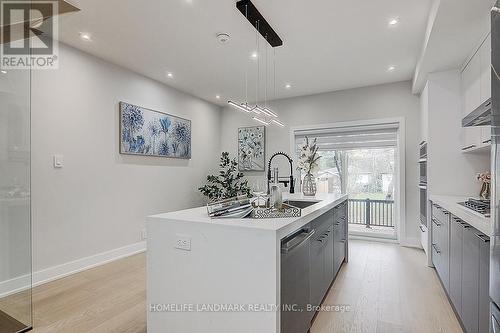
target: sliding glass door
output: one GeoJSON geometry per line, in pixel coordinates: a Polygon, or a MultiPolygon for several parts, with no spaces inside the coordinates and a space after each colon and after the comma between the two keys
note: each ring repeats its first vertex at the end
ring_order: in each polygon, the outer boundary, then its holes
{"type": "Polygon", "coordinates": [[[318,191],[325,193],[347,193],[349,197],[349,213],[350,233],[354,235],[396,239],[395,210],[395,157],[396,149],[392,146],[382,148],[364,148],[330,151],[332,150],[320,151],[321,157],[317,174],[318,191]]]}
{"type": "Polygon", "coordinates": [[[395,123],[386,124],[363,126],[342,126],[295,130],[295,142],[297,151],[303,143],[306,137],[310,140],[316,140],[319,148],[319,166],[315,173],[318,193],[344,193],[349,195],[349,234],[357,236],[393,239],[397,239],[398,225],[397,213],[398,195],[398,127],[395,123]]]}
{"type": "Polygon", "coordinates": [[[23,332],[30,329],[32,325],[31,289],[32,283],[31,232],[30,186],[30,70],[17,69],[0,72],[0,240],[0,333],[23,332]]]}

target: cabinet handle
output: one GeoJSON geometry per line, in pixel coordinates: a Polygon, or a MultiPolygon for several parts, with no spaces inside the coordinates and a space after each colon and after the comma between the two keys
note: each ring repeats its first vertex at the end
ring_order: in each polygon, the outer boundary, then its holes
{"type": "Polygon", "coordinates": [[[469,145],[471,146],[467,146],[463,148],[462,147],[462,151],[465,151],[476,147],[476,145],[469,145]]]}
{"type": "Polygon", "coordinates": [[[478,237],[482,242],[486,243],[490,242],[490,240],[487,236],[480,234],[475,234],[477,238],[478,237]]]}
{"type": "Polygon", "coordinates": [[[302,246],[315,234],[315,230],[312,230],[308,232],[303,232],[301,236],[301,240],[297,243],[290,246],[288,245],[290,244],[286,244],[286,246],[281,248],[281,252],[284,254],[287,254],[296,249],[302,246]]]}
{"type": "Polygon", "coordinates": [[[462,228],[465,229],[469,229],[470,227],[470,226],[464,223],[463,225],[462,223],[462,228]]]}
{"type": "Polygon", "coordinates": [[[438,227],[440,227],[442,224],[438,222],[435,218],[432,218],[432,222],[438,227]]]}
{"type": "Polygon", "coordinates": [[[425,231],[422,225],[419,225],[419,227],[422,233],[425,233],[425,231]]]}
{"type": "Polygon", "coordinates": [[[493,333],[500,333],[497,329],[500,329],[500,325],[494,316],[491,316],[492,324],[493,333]]]}
{"type": "Polygon", "coordinates": [[[490,139],[485,141],[481,142],[484,144],[492,143],[491,142],[493,141],[490,139]]]}
{"type": "Polygon", "coordinates": [[[440,255],[441,253],[441,251],[437,248],[436,244],[432,244],[432,246],[436,252],[436,253],[440,255]]]}

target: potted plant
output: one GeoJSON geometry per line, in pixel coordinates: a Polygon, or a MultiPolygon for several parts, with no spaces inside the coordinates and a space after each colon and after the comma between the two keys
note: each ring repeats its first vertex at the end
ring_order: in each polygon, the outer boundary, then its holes
{"type": "Polygon", "coordinates": [[[219,175],[211,175],[207,176],[207,184],[199,188],[199,191],[208,198],[210,202],[236,197],[240,195],[244,195],[251,196],[251,191],[248,185],[248,180],[243,180],[244,176],[242,173],[237,171],[238,164],[236,159],[229,159],[229,152],[223,152],[220,159],[220,168],[219,175]]]}
{"type": "Polygon", "coordinates": [[[318,167],[318,160],[322,157],[318,155],[317,139],[314,139],[311,144],[308,137],[306,137],[306,141],[299,153],[298,165],[298,169],[305,173],[302,185],[302,191],[305,196],[316,196],[317,188],[315,178],[313,175],[314,170],[318,167]]]}

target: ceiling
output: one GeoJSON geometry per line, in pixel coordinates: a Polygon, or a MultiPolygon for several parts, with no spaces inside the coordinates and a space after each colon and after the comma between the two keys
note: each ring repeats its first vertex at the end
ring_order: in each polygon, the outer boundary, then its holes
{"type": "MultiPolygon", "coordinates": [[[[228,100],[245,100],[245,72],[249,68],[248,100],[256,100],[255,86],[257,61],[249,56],[256,50],[255,31],[236,8],[234,0],[79,0],[80,12],[62,17],[60,39],[65,43],[206,100],[223,105],[228,100]],[[231,39],[222,45],[215,36],[222,32],[230,34],[231,39]],[[91,42],[80,40],[80,32],[89,32],[93,38],[91,42]],[[173,78],[167,77],[166,72],[172,72],[173,78]]],[[[276,96],[274,95],[272,70],[273,50],[269,50],[269,99],[291,97],[413,79],[421,55],[432,0],[385,0],[363,1],[327,0],[253,0],[256,6],[284,41],[284,46],[276,48],[276,96]],[[395,17],[401,21],[395,26],[389,26],[388,22],[395,17]],[[394,71],[388,71],[388,66],[396,66],[394,71]],[[284,87],[290,83],[290,90],[284,87]]],[[[265,41],[260,38],[261,88],[258,99],[264,100],[265,41]]]]}
{"type": "Polygon", "coordinates": [[[428,73],[439,71],[462,68],[467,59],[472,56],[473,50],[479,46],[481,38],[484,38],[490,29],[490,11],[496,0],[440,0],[433,3],[427,29],[425,41],[422,50],[422,54],[415,71],[413,86],[414,93],[420,92],[424,87],[428,73]]]}

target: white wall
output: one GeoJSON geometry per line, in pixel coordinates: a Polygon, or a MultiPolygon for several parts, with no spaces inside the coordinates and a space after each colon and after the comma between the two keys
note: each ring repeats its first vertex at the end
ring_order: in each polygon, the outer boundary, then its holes
{"type": "Polygon", "coordinates": [[[464,153],[460,150],[463,146],[462,113],[461,83],[459,71],[448,71],[429,74],[428,81],[421,101],[424,109],[423,113],[427,113],[422,126],[426,128],[428,147],[428,184],[429,194],[438,195],[453,195],[478,197],[481,185],[476,179],[476,173],[490,171],[490,151],[486,150],[480,153],[464,153]]]}
{"type": "Polygon", "coordinates": [[[32,170],[34,265],[36,271],[139,242],[146,215],[201,205],[203,199],[196,189],[203,183],[207,173],[217,167],[220,150],[220,135],[221,111],[219,107],[168,87],[164,85],[69,47],[60,45],[60,70],[33,71],[32,90],[32,170]],[[123,156],[119,154],[119,100],[184,117],[192,120],[192,159],[188,161],[153,157],[123,156]],[[54,169],[52,163],[53,154],[64,154],[64,169],[54,169]]]}
{"type": "MultiPolygon", "coordinates": [[[[277,151],[290,152],[290,127],[297,126],[327,123],[382,118],[405,117],[406,123],[406,235],[402,235],[402,242],[418,243],[417,239],[419,235],[418,226],[419,222],[418,193],[418,151],[420,132],[420,115],[419,98],[411,94],[411,82],[396,83],[300,97],[275,101],[271,103],[271,107],[280,114],[281,118],[287,126],[286,128],[269,127],[267,131],[266,157],[277,151]]],[[[222,149],[230,152],[237,157],[237,128],[243,126],[249,126],[257,124],[249,116],[229,107],[224,109],[222,121],[222,149]]],[[[246,173],[251,177],[265,177],[265,173],[246,173]]],[[[288,174],[288,169],[280,163],[280,169],[288,174]]]]}

